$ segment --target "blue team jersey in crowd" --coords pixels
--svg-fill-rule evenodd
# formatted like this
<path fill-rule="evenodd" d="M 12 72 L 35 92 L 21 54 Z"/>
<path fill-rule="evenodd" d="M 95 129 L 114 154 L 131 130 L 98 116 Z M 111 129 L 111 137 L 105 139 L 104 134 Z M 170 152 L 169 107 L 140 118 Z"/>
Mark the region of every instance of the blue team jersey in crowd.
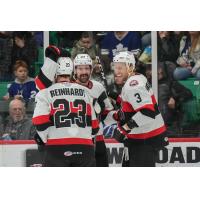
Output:
<path fill-rule="evenodd" d="M 15 80 L 10 86 L 8 90 L 8 92 L 10 97 L 14 97 L 16 95 L 20 95 L 24 97 L 22 98 L 26 101 L 30 100 L 31 98 L 35 98 L 35 96 L 38 91 L 35 84 L 34 79 L 29 77 L 22 85 L 16 78 Z"/>
<path fill-rule="evenodd" d="M 141 40 L 140 36 L 138 32 L 134 32 L 130 31 L 125 37 L 120 40 L 116 37 L 114 32 L 109 32 L 105 37 L 102 42 L 101 49 L 101 53 L 103 54 L 107 54 L 108 52 L 110 59 L 112 59 L 114 55 L 115 56 L 117 52 L 122 51 L 131 51 L 135 54 L 140 53 L 142 44 L 141 45 Z"/>

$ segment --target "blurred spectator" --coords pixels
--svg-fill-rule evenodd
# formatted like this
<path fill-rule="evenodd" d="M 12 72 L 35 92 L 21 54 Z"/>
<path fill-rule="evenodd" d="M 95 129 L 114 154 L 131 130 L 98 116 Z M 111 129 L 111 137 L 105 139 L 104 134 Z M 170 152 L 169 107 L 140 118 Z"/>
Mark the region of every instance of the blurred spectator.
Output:
<path fill-rule="evenodd" d="M 34 63 L 37 59 L 37 49 L 36 42 L 32 36 L 31 32 L 26 31 L 22 31 L 20 32 L 15 32 L 13 33 L 14 43 L 12 51 L 12 62 L 13 66 L 14 64 L 17 60 L 25 60 L 27 63 L 29 67 L 29 75 L 33 78 L 35 74 L 35 70 L 33 65 Z"/>
<path fill-rule="evenodd" d="M 182 37 L 181 42 L 180 40 L 179 54 L 180 54 L 177 60 L 177 65 L 178 63 L 179 67 L 177 67 L 174 73 L 174 78 L 177 80 L 187 79 L 189 77 L 193 76 L 197 78 L 198 79 L 200 79 L 200 36 L 200 32 L 196 31 L 190 31 L 188 35 Z"/>
<path fill-rule="evenodd" d="M 126 50 L 133 52 L 136 57 L 140 54 L 141 50 L 141 40 L 140 35 L 138 32 L 130 31 L 116 31 L 112 32 L 109 32 L 105 37 L 102 42 L 101 50 L 101 54 L 104 55 L 109 55 L 109 57 L 112 61 L 113 56 L 115 56 L 117 52 L 122 51 L 128 51 Z"/>
<path fill-rule="evenodd" d="M 56 36 L 58 40 L 58 47 L 63 48 L 72 48 L 74 46 L 74 42 L 78 40 L 79 40 L 80 36 L 81 38 L 82 31 L 58 31 L 57 33 L 56 31 Z"/>
<path fill-rule="evenodd" d="M 99 59 L 100 50 L 98 45 L 96 45 L 93 37 L 93 33 L 91 32 L 83 32 L 80 39 L 75 44 L 71 52 L 71 58 L 73 59 L 75 58 L 77 54 L 85 53 L 89 55 L 91 58 L 93 62 L 93 70 L 91 79 L 101 82 L 105 87 L 106 85 L 101 75 L 101 66 L 103 69 L 107 84 L 110 85 L 113 78 L 113 72 L 112 74 L 111 70 L 105 70 L 103 63 L 100 63 L 100 57 Z"/>
<path fill-rule="evenodd" d="M 115 56 L 117 52 L 124 51 L 128 50 L 129 51 L 133 52 L 136 57 L 139 57 L 141 50 L 142 47 L 141 40 L 139 32 L 129 31 L 116 31 L 112 32 L 108 32 L 107 34 L 102 41 L 101 48 L 101 57 L 103 61 L 105 68 L 105 70 L 109 71 L 111 61 L 112 61 L 113 56 Z"/>
<path fill-rule="evenodd" d="M 152 50 L 151 46 L 146 46 L 148 47 L 145 47 L 144 51 L 143 51 L 138 60 L 144 64 L 151 64 L 151 60 Z"/>
<path fill-rule="evenodd" d="M 35 129 L 33 125 L 32 124 L 31 120 L 26 117 L 26 114 L 25 105 L 21 100 L 15 99 L 11 101 L 9 105 L 9 115 L 5 120 L 3 126 L 3 132 L 1 136 L 1 139 L 6 140 L 24 140 L 33 139 L 33 137 L 35 133 Z"/>
<path fill-rule="evenodd" d="M 137 63 L 136 64 L 136 69 L 137 73 L 144 74 L 142 75 L 146 76 L 146 70 L 148 70 L 149 66 L 151 69 L 151 63 L 152 51 L 151 53 L 152 49 L 151 46 L 149 46 L 145 47 L 145 48 L 138 59 Z"/>
<path fill-rule="evenodd" d="M 35 31 L 33 34 L 34 39 L 36 43 L 37 47 L 43 47 L 43 43 L 44 37 L 43 39 L 44 35 L 43 37 L 43 31 Z"/>
<path fill-rule="evenodd" d="M 0 32 L 0 81 L 10 81 L 12 79 L 11 72 L 12 72 L 11 67 L 11 55 L 12 47 L 13 43 L 11 37 L 11 32 Z"/>
<path fill-rule="evenodd" d="M 192 98 L 192 94 L 190 90 L 186 88 L 182 85 L 177 82 L 177 81 L 173 80 L 170 73 L 175 68 L 175 64 L 168 62 L 158 62 L 158 98 L 159 108 L 165 122 L 165 123 L 168 127 L 174 125 L 179 119 L 179 114 L 181 103 L 188 100 Z M 151 67 L 147 69 L 146 74 L 148 81 L 151 82 Z"/>
<path fill-rule="evenodd" d="M 95 80 L 101 83 L 106 89 L 107 90 L 110 85 L 111 85 L 114 78 L 114 74 L 113 73 L 110 69 L 110 71 L 105 71 L 103 65 L 97 61 L 99 60 L 99 59 L 100 58 L 96 59 L 94 64 L 92 73 L 91 78 L 93 80 Z"/>
<path fill-rule="evenodd" d="M 177 57 L 178 59 L 178 55 L 179 41 L 177 35 L 173 34 L 175 33 L 171 31 L 158 31 L 158 61 L 162 62 L 165 61 L 170 61 L 176 63 Z"/>
<path fill-rule="evenodd" d="M 168 78 L 167 73 L 166 75 L 164 71 L 164 67 L 165 67 L 163 63 L 158 63 L 158 100 L 159 108 L 164 120 L 166 125 L 169 126 L 176 120 L 176 108 L 175 110 L 176 101 L 174 97 L 173 96 L 171 89 L 171 83 Z"/>
<path fill-rule="evenodd" d="M 99 56 L 100 52 L 100 50 L 98 46 L 99 45 L 96 45 L 94 41 L 92 32 L 83 32 L 80 39 L 75 43 L 73 48 L 72 49 L 71 54 L 71 58 L 74 59 L 78 53 L 79 54 L 84 53 L 89 54 L 89 55 L 93 61 L 93 63 L 95 62 L 96 58 L 96 56 Z"/>
<path fill-rule="evenodd" d="M 11 85 L 8 90 L 8 94 L 2 98 L 4 98 L 4 100 L 8 100 L 10 98 L 16 98 L 20 99 L 21 98 L 25 100 L 27 102 L 31 99 L 35 98 L 37 91 L 35 84 L 34 79 L 29 77 L 28 74 L 28 66 L 25 61 L 19 60 L 18 60 L 14 66 L 14 70 L 15 80 Z"/>
<path fill-rule="evenodd" d="M 96 44 L 98 44 L 100 46 L 102 42 L 102 41 L 107 34 L 107 31 L 93 31 L 93 36 L 95 40 Z"/>
<path fill-rule="evenodd" d="M 142 45 L 142 49 L 144 49 L 148 46 L 151 46 L 151 32 L 147 31 L 143 32 L 141 32 L 142 36 L 141 37 Z"/>

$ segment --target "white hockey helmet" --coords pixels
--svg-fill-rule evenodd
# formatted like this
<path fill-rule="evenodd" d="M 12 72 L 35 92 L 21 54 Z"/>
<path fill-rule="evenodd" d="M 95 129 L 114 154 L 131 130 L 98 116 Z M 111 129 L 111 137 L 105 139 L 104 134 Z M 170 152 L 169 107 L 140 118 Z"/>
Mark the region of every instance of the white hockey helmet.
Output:
<path fill-rule="evenodd" d="M 58 67 L 56 72 L 56 76 L 63 75 L 70 75 L 70 77 L 73 71 L 73 64 L 72 60 L 68 57 L 60 57 L 57 62 L 59 66 Z"/>
<path fill-rule="evenodd" d="M 87 54 L 77 54 L 77 55 L 74 60 L 74 69 L 76 66 L 83 65 L 90 65 L 92 68 L 93 64 L 91 57 Z"/>
<path fill-rule="evenodd" d="M 116 63 L 126 63 L 126 66 L 129 67 L 130 67 L 130 65 L 134 66 L 132 67 L 135 68 L 135 58 L 133 54 L 134 53 L 132 53 L 129 51 L 123 51 L 118 53 L 117 53 L 113 59 L 113 62 Z"/>

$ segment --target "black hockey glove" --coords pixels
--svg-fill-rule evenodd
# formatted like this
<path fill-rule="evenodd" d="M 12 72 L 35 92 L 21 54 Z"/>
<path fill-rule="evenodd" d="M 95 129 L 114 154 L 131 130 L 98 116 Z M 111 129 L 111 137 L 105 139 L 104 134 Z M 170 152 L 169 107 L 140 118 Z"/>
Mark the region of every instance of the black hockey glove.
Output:
<path fill-rule="evenodd" d="M 115 100 L 118 98 L 119 94 L 115 92 L 111 91 L 107 91 L 108 97 L 109 97 Z"/>
<path fill-rule="evenodd" d="M 61 49 L 55 46 L 51 45 L 47 47 L 45 51 L 45 56 L 51 59 L 55 62 L 57 62 L 58 59 L 61 55 Z"/>
<path fill-rule="evenodd" d="M 118 93 L 111 91 L 107 91 L 107 94 L 110 99 L 113 106 L 115 110 L 119 109 L 120 107 L 120 105 L 118 101 L 117 103 L 117 99 L 119 95 Z"/>
<path fill-rule="evenodd" d="M 127 140 L 127 136 L 128 132 L 122 127 L 118 125 L 118 127 L 116 127 L 113 133 L 113 138 L 117 140 L 118 142 L 123 143 Z"/>
<path fill-rule="evenodd" d="M 37 132 L 34 136 L 34 139 L 36 143 L 40 146 L 44 146 L 45 144 Z"/>

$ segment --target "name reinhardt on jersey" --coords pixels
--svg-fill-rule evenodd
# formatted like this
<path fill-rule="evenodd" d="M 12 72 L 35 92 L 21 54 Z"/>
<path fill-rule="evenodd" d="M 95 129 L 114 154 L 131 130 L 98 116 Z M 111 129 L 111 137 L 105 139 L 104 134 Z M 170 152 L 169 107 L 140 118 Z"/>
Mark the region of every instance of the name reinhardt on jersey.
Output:
<path fill-rule="evenodd" d="M 92 144 L 92 134 L 96 133 L 99 127 L 99 124 L 94 111 L 92 104 L 93 104 L 92 99 L 86 88 L 78 84 L 74 83 L 62 82 L 64 83 L 57 83 L 53 85 L 48 88 L 41 90 L 36 96 L 36 107 L 34 111 L 33 119 L 33 123 L 36 127 L 39 135 L 47 145 L 72 144 Z"/>

